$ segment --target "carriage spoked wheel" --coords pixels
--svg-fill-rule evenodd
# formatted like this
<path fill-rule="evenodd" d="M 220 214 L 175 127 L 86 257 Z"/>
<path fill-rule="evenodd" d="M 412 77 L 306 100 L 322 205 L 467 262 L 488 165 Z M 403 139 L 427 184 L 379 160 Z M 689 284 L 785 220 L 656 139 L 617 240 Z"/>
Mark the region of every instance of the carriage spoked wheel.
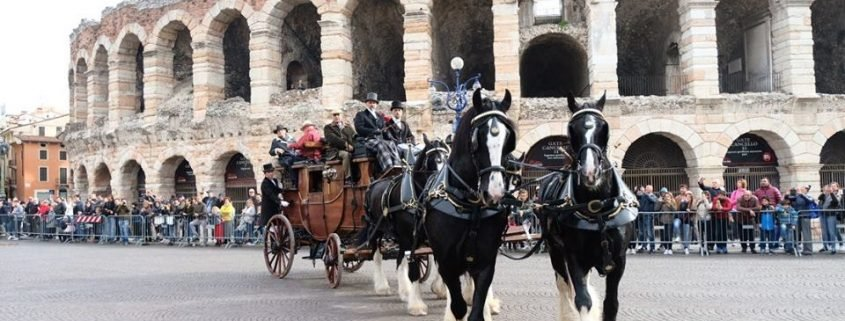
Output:
<path fill-rule="evenodd" d="M 344 267 L 342 254 L 341 253 L 341 242 L 340 238 L 337 234 L 333 233 L 329 235 L 329 236 L 326 242 L 325 250 L 323 258 L 326 272 L 326 276 L 332 289 L 336 288 L 340 285 L 343 267 Z"/>
<path fill-rule="evenodd" d="M 293 262 L 295 250 L 295 239 L 292 227 L 289 221 L 284 215 L 279 214 L 274 216 L 268 221 L 264 241 L 264 256 L 266 265 L 268 270 L 273 276 L 281 279 L 285 277 L 289 272 Z"/>
<path fill-rule="evenodd" d="M 423 257 L 417 257 L 417 261 L 419 265 L 420 273 L 420 278 L 419 282 L 424 283 L 429 277 L 431 273 L 430 262 L 431 264 L 431 255 L 426 255 Z"/>
<path fill-rule="evenodd" d="M 353 273 L 360 269 L 363 265 L 365 260 L 361 258 L 357 257 L 351 257 L 353 258 L 345 259 L 343 261 L 343 269 L 344 271 L 349 273 Z"/>

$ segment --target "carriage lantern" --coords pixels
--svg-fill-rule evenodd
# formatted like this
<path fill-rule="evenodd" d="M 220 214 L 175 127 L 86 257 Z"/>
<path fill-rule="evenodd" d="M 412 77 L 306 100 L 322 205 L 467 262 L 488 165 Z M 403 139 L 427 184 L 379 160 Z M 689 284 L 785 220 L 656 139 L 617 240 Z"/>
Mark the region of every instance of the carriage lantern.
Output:
<path fill-rule="evenodd" d="M 429 90 L 433 93 L 436 92 L 436 84 L 445 88 L 447 92 L 447 98 L 445 103 L 445 107 L 455 111 L 456 115 L 453 125 L 453 133 L 457 130 L 463 112 L 467 105 L 467 89 L 472 83 L 472 91 L 481 88 L 480 80 L 481 74 L 477 74 L 461 83 L 461 75 L 464 64 L 464 60 L 460 57 L 454 57 L 450 62 L 450 66 L 454 72 L 455 80 L 454 91 L 446 82 L 435 80 L 428 80 L 431 86 Z"/>

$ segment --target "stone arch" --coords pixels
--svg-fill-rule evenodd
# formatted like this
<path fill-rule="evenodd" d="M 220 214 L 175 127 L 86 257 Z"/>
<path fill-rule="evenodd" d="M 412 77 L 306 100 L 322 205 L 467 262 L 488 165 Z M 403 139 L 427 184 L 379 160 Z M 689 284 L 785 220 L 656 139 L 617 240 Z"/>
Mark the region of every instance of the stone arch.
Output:
<path fill-rule="evenodd" d="M 779 166 L 783 167 L 798 163 L 816 163 L 818 158 L 818 154 L 813 155 L 808 153 L 810 145 L 818 143 L 813 142 L 802 144 L 800 139 L 796 132 L 791 128 L 787 126 L 783 126 L 783 121 L 778 119 L 763 117 L 756 117 L 734 123 L 723 131 L 727 138 L 724 144 L 715 145 L 716 148 L 712 150 L 712 154 L 723 156 L 727 153 L 728 149 L 733 142 L 742 135 L 748 133 L 757 135 L 766 140 L 774 150 L 779 162 Z"/>
<path fill-rule="evenodd" d="M 694 129 L 683 123 L 674 120 L 666 119 L 650 119 L 647 121 L 640 121 L 626 129 L 623 133 L 615 139 L 611 139 L 612 142 L 610 155 L 612 159 L 623 160 L 628 150 L 633 144 L 637 140 L 649 134 L 656 134 L 669 139 L 678 146 L 679 146 L 684 155 L 687 168 L 695 168 L 699 166 L 700 160 L 704 155 L 701 147 L 704 143 L 703 139 Z"/>
<path fill-rule="evenodd" d="M 159 192 L 162 197 L 168 197 L 171 195 L 184 195 L 187 197 L 191 194 L 189 190 L 191 185 L 193 185 L 193 192 L 191 196 L 197 195 L 196 176 L 190 163 L 185 156 L 179 154 L 175 154 L 162 161 L 158 171 L 159 185 Z M 191 173 L 184 172 L 186 162 Z M 181 174 L 189 174 L 187 175 L 177 175 L 177 171 Z"/>
<path fill-rule="evenodd" d="M 80 57 L 76 62 L 74 71 L 75 75 L 74 95 L 75 99 L 74 105 L 75 119 L 80 122 L 85 123 L 88 117 L 88 81 L 87 77 L 88 71 L 88 66 L 86 58 Z"/>
<path fill-rule="evenodd" d="M 552 120 L 549 122 L 543 123 L 519 136 L 515 153 L 523 152 L 527 152 L 534 143 L 545 137 L 555 135 L 566 135 L 566 121 L 556 120 Z"/>
<path fill-rule="evenodd" d="M 250 156 L 248 151 L 241 151 L 237 149 L 231 149 L 215 157 L 210 166 L 209 174 L 211 182 L 212 190 L 222 190 L 226 196 L 230 196 L 238 211 L 243 208 L 246 201 L 247 190 L 250 188 L 256 188 L 258 175 L 257 176 L 256 169 L 260 170 L 260 164 L 256 165 Z M 239 160 L 244 160 L 249 164 L 245 164 L 245 172 L 238 176 L 236 172 L 230 172 L 231 166 L 236 157 L 243 157 Z"/>
<path fill-rule="evenodd" d="M 89 180 L 86 166 L 80 163 L 76 168 L 74 175 L 74 186 L 76 193 L 82 197 L 82 198 L 86 198 L 89 192 Z"/>
<path fill-rule="evenodd" d="M 110 71 L 108 49 L 103 45 L 99 45 L 94 52 L 94 64 L 91 73 L 90 81 L 89 100 L 88 105 L 90 110 L 88 123 L 94 126 L 101 126 L 104 121 L 108 120 L 109 112 L 109 73 Z"/>
<path fill-rule="evenodd" d="M 143 59 L 144 47 L 146 36 L 140 28 L 140 34 L 133 31 L 141 26 L 131 27 L 128 25 L 117 39 L 112 55 L 116 64 L 114 67 L 117 85 L 116 96 L 115 101 L 110 103 L 111 110 L 110 119 L 114 121 L 118 121 L 137 113 L 143 113 L 145 107 L 143 73 L 144 75 L 144 63 Z"/>
<path fill-rule="evenodd" d="M 536 37 L 529 42 L 520 59 L 520 69 L 521 91 L 523 97 L 565 97 L 570 91 L 577 96 L 583 96 L 589 93 L 585 89 L 589 86 L 588 61 L 587 53 L 583 46 L 575 39 L 568 35 L 560 33 L 550 33 Z"/>
<path fill-rule="evenodd" d="M 111 40 L 105 35 L 100 35 L 97 39 L 94 45 L 90 50 L 90 57 L 95 57 L 98 51 L 101 46 L 105 49 L 107 54 L 111 54 L 113 51 L 113 47 L 112 49 L 113 44 Z"/>
<path fill-rule="evenodd" d="M 300 63 L 306 77 L 303 81 L 303 87 L 308 88 L 322 87 L 322 74 L 321 57 L 322 53 L 321 30 L 319 22 L 321 18 L 316 6 L 308 1 L 299 0 L 291 1 L 289 9 L 277 9 L 278 11 L 287 10 L 277 13 L 283 17 L 274 21 L 273 30 L 278 30 L 280 35 L 279 48 L 281 56 L 282 79 L 285 80 L 285 89 L 299 88 L 297 82 L 291 88 L 289 66 L 294 62 Z"/>
<path fill-rule="evenodd" d="M 105 196 L 112 195 L 112 189 L 111 185 L 112 177 L 111 172 L 107 165 L 103 161 L 95 167 L 93 187 L 92 191 L 94 195 Z"/>
<path fill-rule="evenodd" d="M 772 69 L 771 38 L 771 18 L 769 6 L 770 0 L 735 0 L 731 1 L 719 1 L 716 7 L 716 23 L 720 92 L 725 93 L 756 92 L 769 92 L 775 89 Z M 760 25 L 760 34 L 764 34 L 759 42 L 747 47 L 745 43 L 747 29 Z M 745 48 L 754 48 L 747 52 Z"/>
<path fill-rule="evenodd" d="M 821 180 L 820 185 L 822 186 L 836 181 L 841 186 L 845 185 L 845 149 L 842 148 L 845 146 L 845 130 L 840 130 L 830 137 L 825 143 L 820 154 L 819 161 L 822 166 L 820 170 L 820 174 Z"/>
<path fill-rule="evenodd" d="M 481 74 L 481 85 L 486 89 L 495 90 L 495 71 L 493 43 L 493 16 L 491 0 L 434 0 L 432 8 L 432 51 L 433 79 L 454 83 L 454 73 L 449 65 L 452 58 L 458 56 L 462 57 L 465 63 L 463 73 L 466 78 L 470 75 Z"/>
<path fill-rule="evenodd" d="M 152 79 L 150 96 L 161 102 L 176 94 L 187 95 L 193 89 L 193 41 L 196 37 L 197 23 L 193 16 L 182 10 L 172 10 L 159 19 L 151 34 L 150 44 L 147 48 L 154 51 L 151 61 L 152 66 L 157 67 L 156 76 Z"/>
<path fill-rule="evenodd" d="M 626 150 L 621 166 L 624 170 L 623 178 L 629 186 L 646 185 L 653 184 L 656 188 L 665 187 L 670 191 L 677 192 L 681 184 L 689 185 L 689 178 L 687 172 L 689 162 L 683 149 L 676 141 L 680 139 L 676 136 L 670 139 L 674 135 L 662 133 L 650 133 L 637 138 Z"/>
<path fill-rule="evenodd" d="M 352 41 L 353 95 L 363 98 L 369 92 L 377 92 L 382 100 L 399 100 L 404 101 L 406 97 L 404 85 L 405 72 L 404 67 L 404 6 L 397 0 L 384 0 L 382 1 L 367 1 L 359 3 L 352 12 L 351 21 Z"/>
<path fill-rule="evenodd" d="M 811 6 L 811 16 L 813 32 L 813 51 L 815 66 L 816 88 L 818 93 L 837 94 L 845 94 L 845 60 L 841 57 L 845 57 L 845 29 L 841 22 L 845 20 L 845 13 L 842 9 L 843 3 L 838 0 L 815 0 Z"/>
<path fill-rule="evenodd" d="M 130 203 L 137 201 L 140 195 L 142 195 L 146 190 L 146 172 L 140 162 L 134 159 L 130 159 L 122 163 L 120 170 L 120 177 L 121 186 L 119 187 L 120 193 L 119 195 L 124 198 Z"/>
<path fill-rule="evenodd" d="M 225 0 L 219 2 L 208 11 L 201 23 L 198 38 L 193 40 L 203 45 L 202 50 L 195 51 L 194 63 L 202 66 L 205 70 L 200 83 L 194 83 L 198 87 L 194 94 L 200 94 L 208 90 L 208 99 L 213 101 L 221 98 L 240 97 L 247 101 L 251 100 L 249 66 L 249 39 L 243 39 L 244 34 L 250 39 L 250 27 L 256 24 L 260 15 L 255 15 L 255 11 L 249 4 L 242 0 Z M 235 32 L 240 32 L 241 38 L 231 44 Z M 230 41 L 226 41 L 227 31 L 230 35 Z M 231 53 L 227 60 L 227 50 Z M 230 28 L 234 22 L 236 28 Z"/>
<path fill-rule="evenodd" d="M 683 74 L 680 68 L 680 54 L 679 50 L 680 34 L 680 19 L 678 9 L 678 0 L 620 0 L 616 8 L 618 60 L 617 71 L 620 95 L 626 96 L 680 94 L 683 82 Z"/>

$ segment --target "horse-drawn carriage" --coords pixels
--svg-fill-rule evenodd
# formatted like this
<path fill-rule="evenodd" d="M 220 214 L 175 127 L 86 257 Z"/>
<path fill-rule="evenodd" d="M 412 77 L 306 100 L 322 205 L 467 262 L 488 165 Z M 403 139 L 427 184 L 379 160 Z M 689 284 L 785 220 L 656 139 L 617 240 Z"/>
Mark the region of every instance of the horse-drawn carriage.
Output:
<path fill-rule="evenodd" d="M 339 287 L 343 271 L 351 273 L 356 271 L 368 260 L 372 260 L 376 250 L 385 259 L 394 259 L 403 254 L 395 248 L 385 244 L 348 254 L 345 249 L 355 243 L 355 237 L 365 226 L 367 190 L 376 179 L 372 176 L 375 172 L 375 159 L 364 157 L 353 159 L 352 164 L 358 168 L 360 179 L 356 185 L 344 185 L 343 167 L 339 159 L 317 164 L 307 163 L 293 165 L 290 175 L 298 175 L 298 188 L 285 190 L 282 195 L 290 204 L 283 213 L 271 217 L 266 224 L 264 251 L 265 262 L 268 270 L 274 277 L 283 278 L 289 273 L 295 256 L 301 247 L 308 246 L 312 249 L 306 258 L 323 261 L 327 278 L 331 287 Z M 425 279 L 428 275 L 431 250 L 425 247 L 416 249 L 413 254 L 420 267 L 420 271 Z M 399 170 L 391 170 L 380 174 L 378 179 L 385 180 L 404 174 Z M 384 240 L 380 238 L 376 242 Z"/>

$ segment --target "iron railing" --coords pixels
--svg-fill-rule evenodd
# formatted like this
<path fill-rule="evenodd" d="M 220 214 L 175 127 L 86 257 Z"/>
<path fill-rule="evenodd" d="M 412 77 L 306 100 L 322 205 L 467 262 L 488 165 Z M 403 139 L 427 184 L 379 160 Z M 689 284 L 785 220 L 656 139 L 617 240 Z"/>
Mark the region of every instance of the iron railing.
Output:
<path fill-rule="evenodd" d="M 781 90 L 782 84 L 781 73 L 777 73 L 750 75 L 747 76 L 743 73 L 735 73 L 733 74 L 723 76 L 720 82 L 720 89 L 722 93 L 738 93 L 761 92 L 776 92 Z"/>
<path fill-rule="evenodd" d="M 620 95 L 625 96 L 655 96 L 678 95 L 683 94 L 686 84 L 686 75 L 637 75 L 635 76 L 619 76 L 619 85 Z"/>

